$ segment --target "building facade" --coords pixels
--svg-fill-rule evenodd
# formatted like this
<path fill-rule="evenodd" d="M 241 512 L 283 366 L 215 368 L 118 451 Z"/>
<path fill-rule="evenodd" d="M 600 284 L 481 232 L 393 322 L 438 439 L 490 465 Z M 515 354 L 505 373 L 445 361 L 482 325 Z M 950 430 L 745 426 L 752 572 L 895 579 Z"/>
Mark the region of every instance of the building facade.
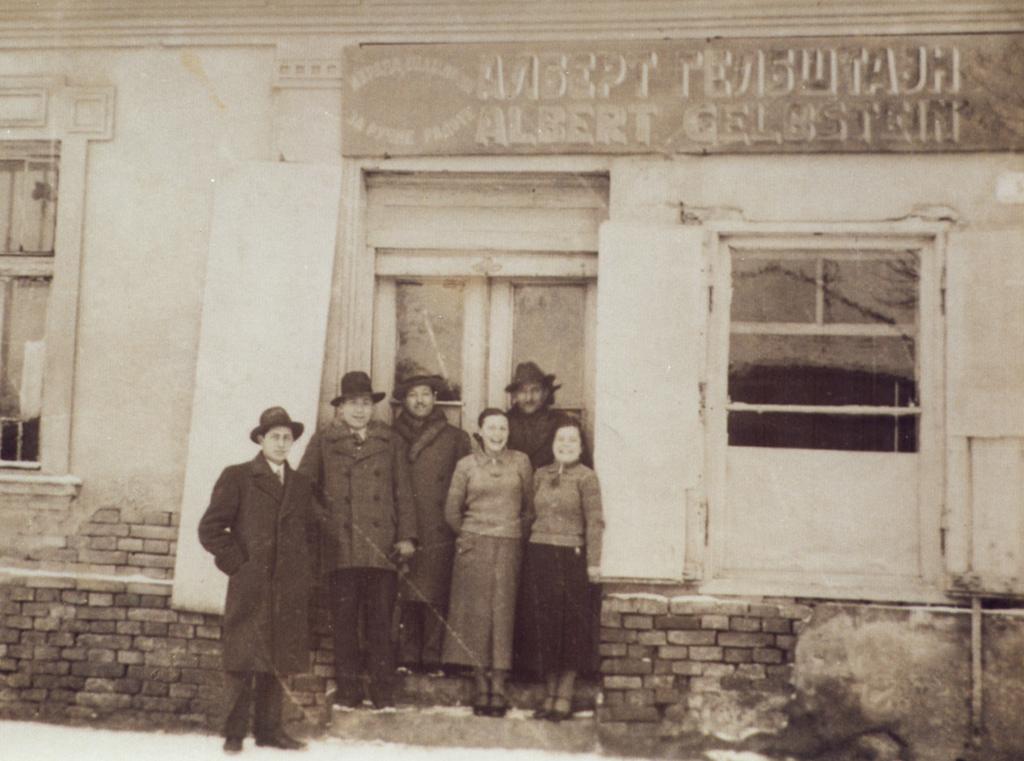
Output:
<path fill-rule="evenodd" d="M 445 413 L 470 432 L 481 408 L 508 405 L 505 389 L 515 363 L 533 359 L 562 383 L 556 404 L 584 418 L 606 499 L 599 723 L 603 737 L 668 751 L 700 736 L 814 753 L 844 742 L 887 743 L 929 760 L 982 751 L 987 759 L 1022 755 L 1024 621 L 1015 603 L 1024 592 L 1024 14 L 1017 3 L 750 3 L 533 3 L 247 0 L 140 4 L 98 0 L 84 4 L 9 2 L 0 12 L 0 259 L 2 346 L 0 489 L 0 710 L 4 715 L 204 724 L 217 706 L 222 579 L 196 541 L 196 527 L 220 467 L 253 455 L 246 435 L 262 408 L 282 403 L 300 421 L 326 423 L 342 372 L 366 368 L 387 389 L 398 371 L 420 366 L 448 378 Z M 292 682 L 294 703 L 308 710 L 322 702 L 331 655 L 318 651 L 314 672 Z"/>

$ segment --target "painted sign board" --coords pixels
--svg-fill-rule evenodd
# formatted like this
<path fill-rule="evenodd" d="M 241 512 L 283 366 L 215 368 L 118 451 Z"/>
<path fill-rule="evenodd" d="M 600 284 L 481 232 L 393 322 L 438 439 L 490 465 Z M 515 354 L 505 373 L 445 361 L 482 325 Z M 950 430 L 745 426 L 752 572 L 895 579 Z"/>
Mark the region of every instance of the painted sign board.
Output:
<path fill-rule="evenodd" d="M 343 153 L 352 156 L 493 154 L 591 154 L 835 152 L 932 152 L 1024 149 L 1024 34 L 1006 34 L 623 42 L 507 44 L 371 45 L 346 48 L 343 71 Z"/>

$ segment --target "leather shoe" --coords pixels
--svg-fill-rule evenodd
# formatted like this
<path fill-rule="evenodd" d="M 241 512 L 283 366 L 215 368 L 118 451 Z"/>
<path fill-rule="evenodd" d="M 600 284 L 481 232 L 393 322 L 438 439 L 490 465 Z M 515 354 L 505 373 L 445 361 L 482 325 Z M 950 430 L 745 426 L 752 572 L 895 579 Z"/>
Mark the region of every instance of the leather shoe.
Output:
<path fill-rule="evenodd" d="M 305 743 L 294 738 L 283 732 L 281 732 L 269 738 L 256 738 L 256 746 L 269 747 L 288 750 L 300 750 L 306 747 Z"/>
<path fill-rule="evenodd" d="M 240 738 L 229 738 L 231 737 L 225 739 L 223 749 L 225 753 L 233 754 L 241 752 L 243 748 L 243 740 Z"/>

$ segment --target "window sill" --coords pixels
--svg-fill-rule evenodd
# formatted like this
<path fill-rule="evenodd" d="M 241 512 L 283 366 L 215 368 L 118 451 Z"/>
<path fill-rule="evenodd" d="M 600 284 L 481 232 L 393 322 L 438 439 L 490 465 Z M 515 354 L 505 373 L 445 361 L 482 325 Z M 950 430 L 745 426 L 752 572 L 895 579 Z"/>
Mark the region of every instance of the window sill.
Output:
<path fill-rule="evenodd" d="M 20 496 L 64 498 L 69 501 L 77 496 L 82 484 L 81 478 L 71 475 L 55 475 L 24 472 L 0 472 L 0 498 L 7 496 Z"/>

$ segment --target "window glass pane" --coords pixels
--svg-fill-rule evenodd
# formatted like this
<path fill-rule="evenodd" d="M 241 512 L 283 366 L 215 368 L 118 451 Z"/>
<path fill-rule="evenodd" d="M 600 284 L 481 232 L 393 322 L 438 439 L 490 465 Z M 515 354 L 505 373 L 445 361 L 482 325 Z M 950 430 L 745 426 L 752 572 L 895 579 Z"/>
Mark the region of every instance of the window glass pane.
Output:
<path fill-rule="evenodd" d="M 849 258 L 825 259 L 823 269 L 824 295 L 824 322 L 829 323 L 877 323 L 905 325 L 910 326 L 916 324 L 918 284 L 919 275 L 917 254 L 907 251 L 893 254 L 882 259 L 865 259 Z"/>
<path fill-rule="evenodd" d="M 732 283 L 733 287 L 731 313 L 732 321 L 751 322 L 815 322 L 816 308 L 816 264 L 814 258 L 764 258 L 745 252 L 732 252 Z"/>
<path fill-rule="evenodd" d="M 35 255 L 52 253 L 54 249 L 54 239 L 57 197 L 57 172 L 55 163 L 50 161 L 35 161 L 9 160 L 0 162 L 0 254 L 24 254 Z"/>
<path fill-rule="evenodd" d="M 556 406 L 579 409 L 583 406 L 585 286 L 580 285 L 524 285 L 514 287 L 513 365 L 531 360 L 537 363 L 545 373 L 556 373 L 556 383 L 563 387 L 556 394 Z"/>
<path fill-rule="evenodd" d="M 41 405 L 45 347 L 44 338 L 46 307 L 49 288 L 49 278 L 25 278 L 0 279 L 0 298 L 2 302 L 2 337 L 0 345 L 0 425 L 2 432 L 0 439 L 0 460 L 35 461 L 38 457 L 38 436 Z"/>
<path fill-rule="evenodd" d="M 909 337 L 887 336 L 760 335 L 734 334 L 730 338 L 729 396 L 732 401 L 763 404 L 864 405 L 905 406 L 917 404 L 915 341 Z"/>
<path fill-rule="evenodd" d="M 462 386 L 462 353 L 464 326 L 463 283 L 459 281 L 416 281 L 402 280 L 396 287 L 397 329 L 396 381 L 411 374 L 438 374 L 448 380 L 449 388 L 438 395 L 441 401 L 461 400 Z"/>
<path fill-rule="evenodd" d="M 838 415 L 758 412 L 730 412 L 728 416 L 728 444 L 734 446 L 745 446 L 889 452 L 917 452 L 918 417 L 911 415 L 898 417 L 878 415 Z"/>

